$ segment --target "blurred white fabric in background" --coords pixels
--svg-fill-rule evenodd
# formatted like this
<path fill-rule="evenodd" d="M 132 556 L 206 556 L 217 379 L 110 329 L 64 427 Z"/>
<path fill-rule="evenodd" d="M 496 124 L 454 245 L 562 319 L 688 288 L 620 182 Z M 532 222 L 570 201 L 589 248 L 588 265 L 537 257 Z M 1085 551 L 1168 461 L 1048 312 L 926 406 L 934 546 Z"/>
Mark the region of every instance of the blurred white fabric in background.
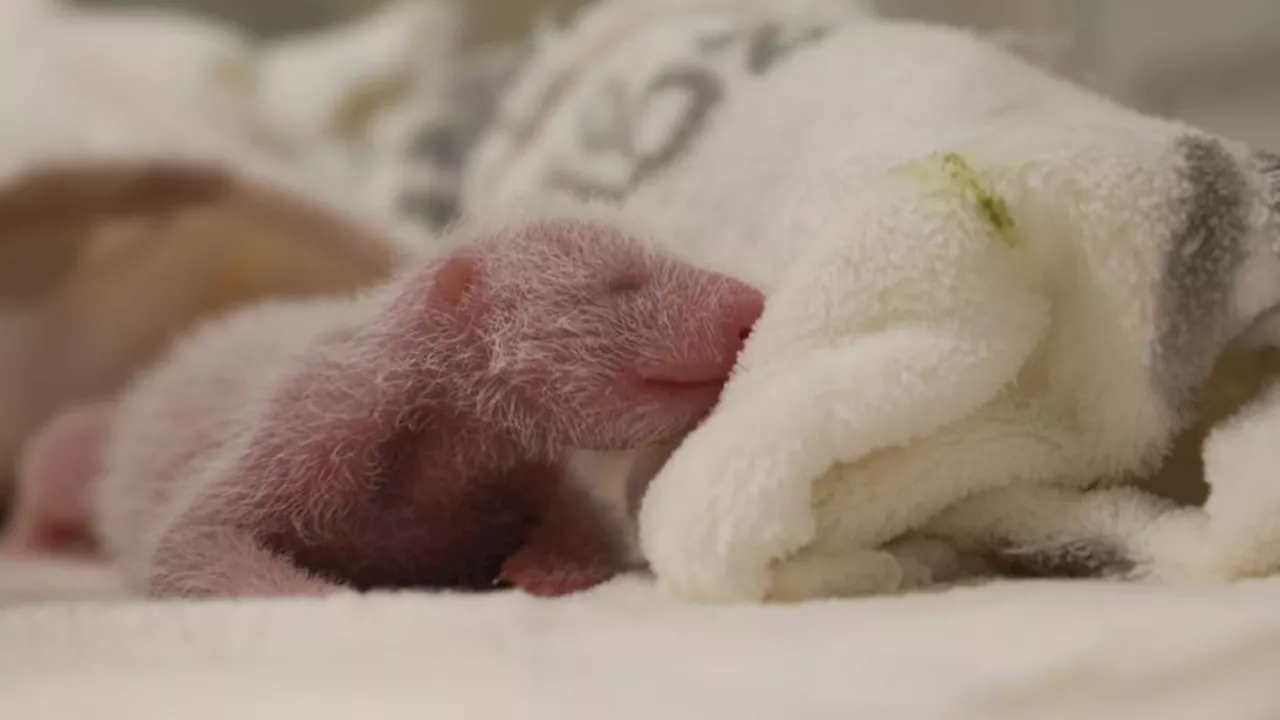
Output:
<path fill-rule="evenodd" d="M 1280 41 L 1280 4 L 1271 0 L 1125 0 L 1121 2 L 1098 0 L 875 0 L 876 7 L 885 14 L 919 17 L 1020 33 L 1056 56 L 1049 59 L 1053 69 L 1111 95 L 1143 111 L 1182 118 L 1211 131 L 1261 147 L 1280 148 Z"/>
<path fill-rule="evenodd" d="M 1023 36 L 1014 45 L 1034 44 L 1034 51 L 1050 56 L 1048 64 L 1054 69 L 1114 95 L 1144 111 L 1181 116 L 1208 129 L 1259 146 L 1280 147 L 1280 84 L 1271 79 L 1280 66 L 1280 4 L 1271 0 L 1123 0 L 962 0 L 873 0 L 882 13 L 973 25 Z M 207 11 L 246 25 L 251 32 L 273 34 L 320 26 L 385 4 L 390 0 L 290 0 L 284 3 L 255 0 L 78 0 L 90 6 L 166 7 Z M 488 25 L 471 33 L 484 38 L 505 37 L 517 22 L 510 17 L 528 18 L 550 8 L 558 15 L 587 0 L 466 0 L 467 9 Z M 6 0 L 0 8 L 0 18 L 20 7 L 40 0 Z"/>
<path fill-rule="evenodd" d="M 268 40 L 257 39 L 245 29 L 210 16 L 184 11 L 175 3 L 87 5 L 61 0 L 2 0 L 0 8 L 0 179 L 40 161 L 92 157 L 180 156 L 266 166 L 311 185 L 344 194 L 349 201 L 364 204 L 363 189 L 370 184 L 365 165 L 387 108 L 444 72 L 455 31 L 452 10 L 442 2 L 407 0 L 388 4 L 375 13 L 325 31 Z"/>

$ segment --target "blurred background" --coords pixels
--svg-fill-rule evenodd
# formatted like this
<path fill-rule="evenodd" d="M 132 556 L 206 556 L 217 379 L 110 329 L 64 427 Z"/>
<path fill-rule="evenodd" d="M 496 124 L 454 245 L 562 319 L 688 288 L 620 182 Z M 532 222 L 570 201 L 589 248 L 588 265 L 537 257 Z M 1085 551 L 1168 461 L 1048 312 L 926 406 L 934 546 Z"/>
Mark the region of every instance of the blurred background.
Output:
<path fill-rule="evenodd" d="M 1280 149 L 1280 83 L 1274 80 L 1280 68 L 1280 3 L 1273 0 L 1125 0 L 1119 3 L 1102 0 L 877 0 L 872 3 L 884 14 L 948 21 L 987 29 L 1016 31 L 1054 45 L 1057 69 L 1146 111 L 1182 117 L 1217 132 L 1258 145 Z M 311 29 L 365 13 L 388 0 L 80 0 L 83 4 L 179 7 L 228 19 L 261 36 L 273 36 Z M 583 0 L 464 0 L 473 19 L 468 29 L 469 42 L 476 45 L 519 38 L 538 17 L 558 18 L 587 3 Z"/>

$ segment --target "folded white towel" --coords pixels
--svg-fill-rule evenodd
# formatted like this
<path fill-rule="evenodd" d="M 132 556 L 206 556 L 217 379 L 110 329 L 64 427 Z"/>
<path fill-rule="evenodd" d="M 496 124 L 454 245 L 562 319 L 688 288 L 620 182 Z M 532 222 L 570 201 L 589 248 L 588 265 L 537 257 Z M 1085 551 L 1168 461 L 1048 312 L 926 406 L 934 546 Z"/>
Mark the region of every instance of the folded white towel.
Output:
<path fill-rule="evenodd" d="M 661 4 L 617 0 L 599 4 L 562 37 L 546 44 L 508 96 L 496 130 L 481 146 L 469 176 L 469 208 L 543 193 L 606 196 L 667 225 L 681 254 L 755 282 L 770 293 L 769 303 L 716 413 L 677 450 L 649 490 L 641 517 L 643 549 L 666 587 L 683 597 L 708 600 L 789 598 L 895 589 L 911 579 L 899 558 L 880 549 L 975 493 L 1033 484 L 1071 488 L 1151 470 L 1190 415 L 1192 398 L 1225 346 L 1280 301 L 1274 158 L 1174 122 L 1145 117 L 1056 79 L 963 31 L 869 19 L 847 3 L 772 4 L 692 2 Z M 1276 569 L 1280 554 L 1263 552 L 1242 563 L 1238 548 L 1204 538 L 1204 518 L 1128 492 L 1071 510 L 1097 543 L 1099 526 L 1132 541 L 1118 553 L 1142 575 L 1231 577 Z M 1051 543 L 1057 552 L 1107 566 L 1107 553 L 1046 533 L 1003 539 L 1016 544 Z M 1224 502 L 1250 510 L 1244 478 L 1209 477 Z M 1057 492 L 1039 497 L 1050 505 L 1079 498 Z M 1099 503 L 1120 520 L 1106 521 L 1088 506 Z M 1260 519 L 1249 526 L 1264 535 L 1272 525 Z"/>

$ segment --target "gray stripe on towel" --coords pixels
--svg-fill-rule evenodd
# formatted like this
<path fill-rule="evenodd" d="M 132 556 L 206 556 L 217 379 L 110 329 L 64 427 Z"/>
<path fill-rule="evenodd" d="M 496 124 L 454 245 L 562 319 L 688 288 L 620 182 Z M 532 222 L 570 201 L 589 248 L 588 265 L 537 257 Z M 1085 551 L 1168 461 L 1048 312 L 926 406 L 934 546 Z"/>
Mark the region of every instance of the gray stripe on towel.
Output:
<path fill-rule="evenodd" d="M 1247 255 L 1244 245 L 1247 231 L 1246 181 L 1237 162 L 1217 140 L 1199 136 L 1183 136 L 1175 144 L 1183 160 L 1188 194 L 1180 200 L 1182 220 L 1168 249 L 1159 300 L 1154 368 L 1156 381 L 1172 411 L 1185 411 L 1212 370 L 1235 325 L 1231 317 L 1234 276 Z"/>

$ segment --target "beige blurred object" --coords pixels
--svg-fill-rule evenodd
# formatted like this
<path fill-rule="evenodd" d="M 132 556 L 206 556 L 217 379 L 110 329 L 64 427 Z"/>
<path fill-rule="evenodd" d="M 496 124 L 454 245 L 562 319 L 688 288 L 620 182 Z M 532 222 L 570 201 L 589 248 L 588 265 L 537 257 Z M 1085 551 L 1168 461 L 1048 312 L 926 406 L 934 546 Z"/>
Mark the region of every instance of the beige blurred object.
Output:
<path fill-rule="evenodd" d="M 226 170 L 175 162 L 144 162 L 136 164 L 76 165 L 43 168 L 18 178 L 0 190 L 0 394 L 0 478 L 10 473 L 25 438 L 65 407 L 111 394 L 166 349 L 179 333 L 209 318 L 258 299 L 352 292 L 387 276 L 403 250 L 334 210 L 310 200 L 240 178 Z"/>
<path fill-rule="evenodd" d="M 474 46 L 513 41 L 523 38 L 542 18 L 560 20 L 568 18 L 572 13 L 590 3 L 586 0 L 465 0 L 464 5 L 469 16 L 465 38 L 468 45 Z"/>

